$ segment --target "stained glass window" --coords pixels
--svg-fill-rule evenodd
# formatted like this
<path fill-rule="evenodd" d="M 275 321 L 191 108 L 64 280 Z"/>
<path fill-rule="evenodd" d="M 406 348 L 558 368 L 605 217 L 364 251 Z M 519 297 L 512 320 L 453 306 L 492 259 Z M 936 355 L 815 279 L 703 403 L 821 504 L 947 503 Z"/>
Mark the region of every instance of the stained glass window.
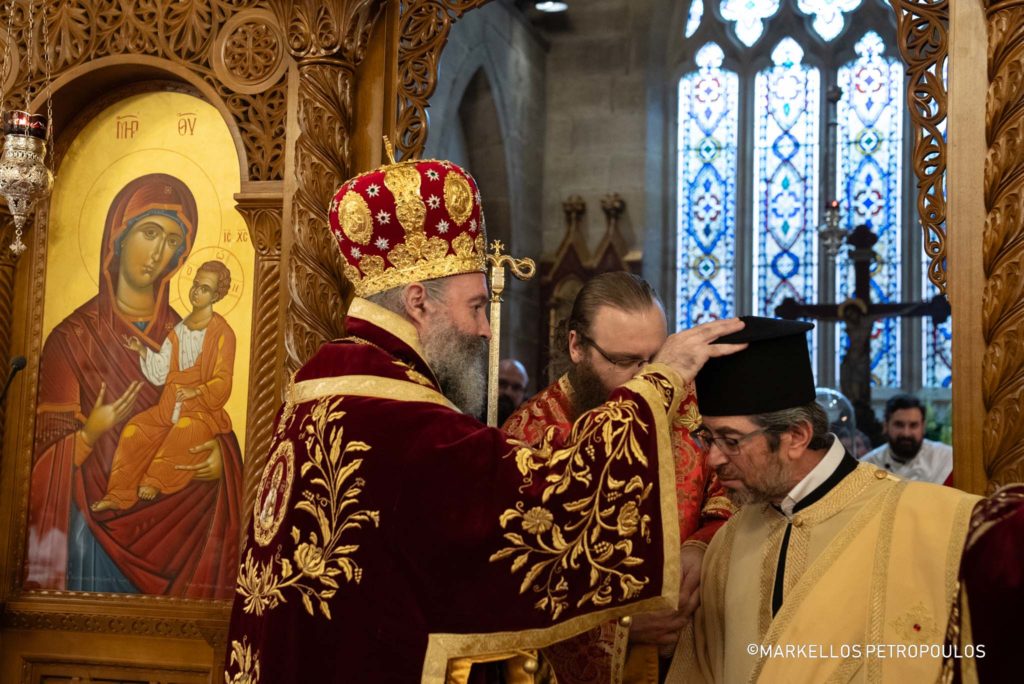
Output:
<path fill-rule="evenodd" d="M 750 313 L 770 316 L 787 296 L 804 303 L 840 302 L 854 294 L 854 276 L 847 252 L 826 260 L 817 232 L 825 200 L 839 199 L 844 229 L 866 223 L 879 238 L 870 286 L 873 303 L 926 300 L 936 293 L 925 275 L 919 280 L 904 248 L 917 241 L 918 224 L 908 222 L 904 127 L 907 123 L 904 68 L 895 47 L 895 17 L 887 27 L 878 21 L 879 9 L 891 13 L 887 0 L 770 0 L 694 0 L 681 9 L 678 31 L 685 47 L 681 58 L 692 60 L 679 81 L 675 195 L 677 218 L 677 324 L 681 329 L 711 318 Z M 950 386 L 950 323 L 935 327 L 930 320 L 915 321 L 912 330 L 898 316 L 878 321 L 872 331 L 871 364 L 873 385 L 900 387 L 919 373 L 923 386 Z M 849 344 L 841 325 L 833 333 L 819 324 L 822 335 L 813 335 L 816 371 L 823 382 L 839 385 L 839 362 Z M 843 93 L 834 111 L 827 105 L 824 88 L 835 83 Z M 713 43 L 691 40 L 697 35 L 716 36 Z M 923 359 L 903 357 L 921 348 Z"/>
<path fill-rule="evenodd" d="M 843 13 L 852 11 L 861 5 L 861 0 L 798 0 L 798 7 L 801 12 L 814 17 L 812 24 L 813 29 L 826 41 L 832 41 L 842 30 L 845 22 Z"/>
<path fill-rule="evenodd" d="M 695 33 L 699 26 L 703 17 L 704 5 L 704 0 L 692 0 L 687 20 L 685 31 L 685 37 L 689 38 Z"/>
<path fill-rule="evenodd" d="M 735 23 L 735 31 L 738 38 L 744 45 L 750 47 L 760 38 L 764 30 L 764 20 L 774 15 L 779 10 L 779 0 L 720 0 L 720 11 L 723 19 Z"/>
<path fill-rule="evenodd" d="M 837 82 L 843 94 L 837 109 L 837 167 L 836 192 L 841 204 L 844 227 L 850 230 L 861 224 L 866 225 L 879 237 L 874 249 L 878 257 L 871 275 L 871 300 L 876 303 L 897 302 L 902 300 L 901 235 L 903 120 L 903 67 L 897 59 L 884 57 L 885 48 L 879 34 L 869 30 L 855 45 L 856 59 L 839 68 Z M 872 332 L 871 347 L 871 370 L 874 384 L 886 386 L 901 385 L 900 362 L 901 337 L 899 318 L 891 317 L 876 321 Z M 854 272 L 849 259 L 840 259 L 838 263 L 846 265 L 837 269 L 839 301 L 854 295 Z M 844 332 L 838 346 L 840 359 L 849 344 Z"/>
<path fill-rule="evenodd" d="M 696 53 L 697 71 L 683 77 L 679 82 L 678 169 L 678 253 L 683 261 L 680 265 L 677 286 L 678 320 L 680 327 L 688 327 L 706 321 L 733 315 L 736 213 L 737 113 L 738 78 L 736 74 L 722 68 L 723 52 L 716 43 L 708 43 Z"/>
<path fill-rule="evenodd" d="M 757 74 L 755 81 L 755 107 L 756 115 L 754 147 L 754 222 L 755 310 L 758 315 L 774 316 L 775 307 L 788 297 L 808 303 L 817 301 L 817 247 L 816 220 L 818 203 L 819 70 L 802 64 L 803 50 L 794 40 L 785 37 L 771 53 L 772 64 Z"/>

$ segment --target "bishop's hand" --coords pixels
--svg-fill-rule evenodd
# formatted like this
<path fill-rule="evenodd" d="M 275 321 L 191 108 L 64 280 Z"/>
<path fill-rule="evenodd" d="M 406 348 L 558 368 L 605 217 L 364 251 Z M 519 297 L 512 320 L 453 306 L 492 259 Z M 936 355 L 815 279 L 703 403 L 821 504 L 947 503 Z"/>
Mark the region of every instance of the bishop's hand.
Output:
<path fill-rule="evenodd" d="M 669 336 L 653 360 L 670 366 L 680 374 L 685 382 L 692 382 L 703 365 L 711 358 L 729 355 L 745 349 L 747 344 L 713 344 L 718 338 L 737 332 L 746 325 L 739 319 L 733 318 L 705 323 Z"/>

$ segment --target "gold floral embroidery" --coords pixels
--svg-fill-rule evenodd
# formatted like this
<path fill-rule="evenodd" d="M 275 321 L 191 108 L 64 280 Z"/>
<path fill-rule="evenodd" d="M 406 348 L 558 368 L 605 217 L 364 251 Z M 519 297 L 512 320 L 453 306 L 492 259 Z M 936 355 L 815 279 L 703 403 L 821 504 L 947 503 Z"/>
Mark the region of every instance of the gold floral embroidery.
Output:
<path fill-rule="evenodd" d="M 294 396 L 295 374 L 293 372 L 285 388 L 285 401 L 275 429 L 275 434 L 279 439 L 283 437 L 294 416 L 295 403 Z"/>
<path fill-rule="evenodd" d="M 452 242 L 452 247 L 458 257 L 463 258 L 472 258 L 474 251 L 483 253 L 484 248 L 482 235 L 475 239 L 466 233 L 462 233 L 454 238 Z"/>
<path fill-rule="evenodd" d="M 240 642 L 236 640 L 232 641 L 229 668 L 238 667 L 238 672 L 232 676 L 225 671 L 224 678 L 225 684 L 258 684 L 260 676 L 259 652 L 253 653 L 246 637 Z"/>
<path fill-rule="evenodd" d="M 284 589 L 298 590 L 306 611 L 313 616 L 313 599 L 317 600 L 320 611 L 328 619 L 332 619 L 327 601 L 334 596 L 339 586 L 337 578 L 341 576 L 348 582 L 361 582 L 362 569 L 351 556 L 360 546 L 342 543 L 343 532 L 359 530 L 366 523 L 379 527 L 379 511 L 353 510 L 366 482 L 353 476 L 362 464 L 363 458 L 348 458 L 351 454 L 368 451 L 372 447 L 361 441 L 345 441 L 342 420 L 346 412 L 338 408 L 344 399 L 340 397 L 324 397 L 318 401 L 309 415 L 298 428 L 297 433 L 303 436 L 309 459 L 300 467 L 299 478 L 307 485 L 294 509 L 304 511 L 314 518 L 318 530 L 309 532 L 307 540 L 300 543 L 301 534 L 297 526 L 291 528 L 291 537 L 296 547 L 291 559 L 282 557 L 280 549 L 266 564 L 255 561 L 250 548 L 239 570 L 237 591 L 244 597 L 243 611 L 259 615 L 286 601 Z"/>
<path fill-rule="evenodd" d="M 385 263 L 383 257 L 372 254 L 363 256 L 360 260 L 360 270 L 369 278 L 381 275 L 385 270 Z"/>
<path fill-rule="evenodd" d="M 419 171 L 415 166 L 397 165 L 388 168 L 384 174 L 384 184 L 393 195 L 395 200 L 397 217 L 408 238 L 415 234 L 423 234 L 426 211 L 426 206 L 420 194 L 421 176 Z"/>
<path fill-rule="evenodd" d="M 694 432 L 702 425 L 702 418 L 696 403 L 692 402 L 687 404 L 685 407 L 681 406 L 679 411 L 673 419 L 673 425 L 680 425 L 689 432 Z"/>
<path fill-rule="evenodd" d="M 550 612 L 553 621 L 569 606 L 569 585 L 564 572 L 589 567 L 589 586 L 576 603 L 576 608 L 588 603 L 602 607 L 613 600 L 616 579 L 622 600 L 635 596 L 651 581 L 630 571 L 645 561 L 632 553 L 635 542 L 651 540 L 650 516 L 642 513 L 641 506 L 650 496 L 653 486 L 636 474 L 627 482 L 613 478 L 611 465 L 624 461 L 647 465 L 648 461 L 636 439 L 635 432 L 648 428 L 639 416 L 637 404 L 631 400 L 616 400 L 589 413 L 573 427 L 569 448 L 553 449 L 550 445 L 551 427 L 540 449 L 532 449 L 523 442 L 511 441 L 520 447 L 513 453 L 526 485 L 532 482 L 533 473 L 545 469 L 548 473 L 540 505 L 528 508 L 522 500 L 501 515 L 499 521 L 503 529 L 510 530 L 503 536 L 511 544 L 490 556 L 492 562 L 513 556 L 511 572 L 516 573 L 528 567 L 519 590 L 523 594 L 532 586 L 534 592 L 544 594 L 535 604 L 536 609 Z M 564 494 L 574 482 L 587 488 L 590 492 L 583 498 L 560 504 L 566 514 L 559 523 L 548 505 L 552 496 Z M 594 444 L 603 445 L 599 455 Z"/>
<path fill-rule="evenodd" d="M 388 258 L 395 267 L 387 267 L 383 258 L 377 254 L 362 256 L 358 269 L 346 261 L 343 267 L 345 276 L 352 285 L 357 296 L 364 297 L 405 284 L 463 273 L 486 272 L 486 258 L 484 237 L 482 231 L 475 238 L 460 240 L 464 235 L 457 236 L 451 243 L 456 253 L 448 255 L 448 245 L 443 239 L 436 237 L 427 239 L 421 233 L 410 236 L 410 243 L 400 243 L 390 250 Z"/>
<path fill-rule="evenodd" d="M 423 386 L 433 388 L 434 384 L 424 375 L 418 371 L 409 363 L 397 359 L 392 362 L 403 369 L 408 379 Z"/>
<path fill-rule="evenodd" d="M 445 258 L 450 245 L 443 239 L 438 237 L 427 238 L 424 234 L 416 233 L 408 236 L 405 242 L 395 245 L 388 254 L 388 260 L 396 267 L 400 269 L 410 268 L 419 261 L 437 261 Z"/>
<path fill-rule="evenodd" d="M 667 409 L 671 404 L 677 394 L 677 390 L 671 381 L 663 375 L 657 372 L 657 368 L 645 367 L 635 379 L 643 381 L 649 384 L 657 390 L 662 402 L 663 408 Z"/>

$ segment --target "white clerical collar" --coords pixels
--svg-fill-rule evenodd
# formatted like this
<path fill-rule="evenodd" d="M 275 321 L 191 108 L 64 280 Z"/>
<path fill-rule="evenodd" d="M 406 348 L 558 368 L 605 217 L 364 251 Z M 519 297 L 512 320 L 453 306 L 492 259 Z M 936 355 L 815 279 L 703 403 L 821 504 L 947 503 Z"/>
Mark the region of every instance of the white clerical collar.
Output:
<path fill-rule="evenodd" d="M 832 443 L 825 455 L 817 465 L 788 493 L 779 506 L 782 512 L 788 517 L 792 516 L 794 508 L 799 502 L 825 482 L 837 469 L 845 454 L 845 447 L 835 435 L 829 434 L 832 438 Z"/>

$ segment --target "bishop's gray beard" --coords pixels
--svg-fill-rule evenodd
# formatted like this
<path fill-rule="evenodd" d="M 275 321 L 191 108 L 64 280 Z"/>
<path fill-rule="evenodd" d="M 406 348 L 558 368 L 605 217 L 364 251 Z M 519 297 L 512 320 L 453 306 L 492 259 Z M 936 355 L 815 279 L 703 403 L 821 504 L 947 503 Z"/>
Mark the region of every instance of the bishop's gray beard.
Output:
<path fill-rule="evenodd" d="M 482 416 L 486 398 L 487 376 L 487 343 L 483 338 L 460 331 L 448 320 L 425 333 L 421 340 L 426 361 L 436 376 L 442 393 L 465 414 L 477 417 Z"/>

